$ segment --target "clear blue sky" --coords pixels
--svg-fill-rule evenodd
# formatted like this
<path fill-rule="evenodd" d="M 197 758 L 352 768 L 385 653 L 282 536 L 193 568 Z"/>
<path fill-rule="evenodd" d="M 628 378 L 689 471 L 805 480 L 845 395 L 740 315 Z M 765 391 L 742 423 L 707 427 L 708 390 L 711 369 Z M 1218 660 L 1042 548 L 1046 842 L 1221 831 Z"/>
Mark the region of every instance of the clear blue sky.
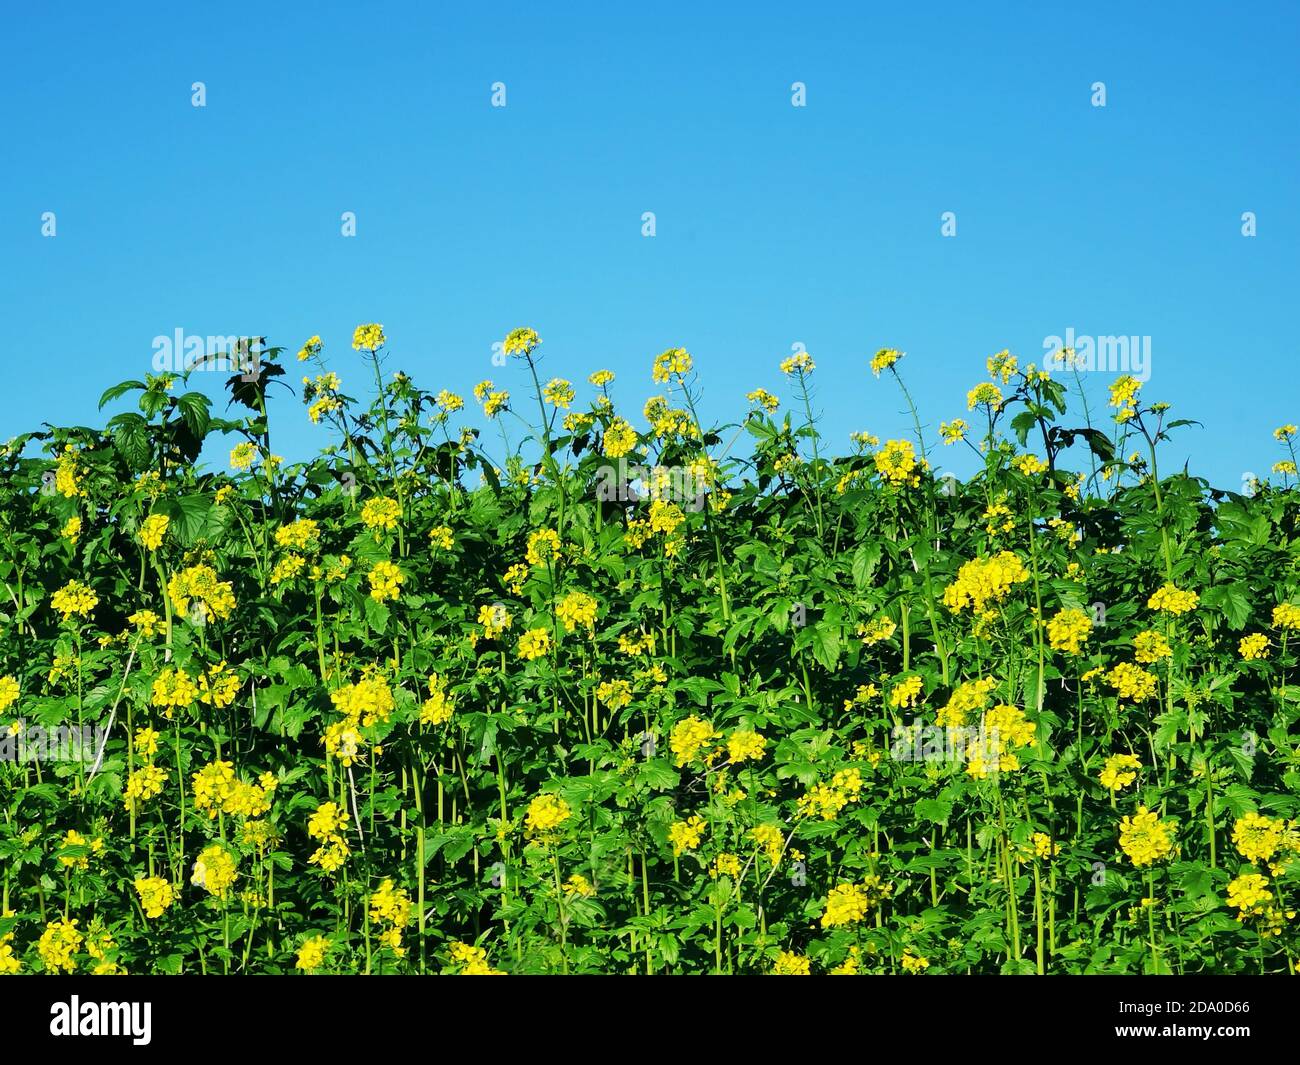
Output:
<path fill-rule="evenodd" d="M 319 332 L 347 384 L 362 379 L 348 341 L 358 321 L 383 322 L 399 366 L 425 386 L 464 392 L 489 375 L 523 398 L 521 367 L 492 368 L 491 344 L 516 325 L 533 325 L 545 339 L 546 372 L 576 381 L 602 365 L 619 373 L 616 396 L 637 406 L 652 392 L 648 362 L 666 346 L 687 346 L 704 376 L 707 413 L 739 414 L 746 389 L 783 385 L 775 364 L 801 341 L 817 360 L 818 404 L 837 443 L 855 428 L 899 436 L 909 427 L 894 390 L 865 369 L 876 347 L 896 346 L 929 423 L 958 415 L 987 355 L 1004 347 L 1035 361 L 1052 333 L 1150 335 L 1153 372 L 1145 393 L 1202 422 L 1172 452 L 1218 484 L 1238 488 L 1243 471 L 1264 473 L 1277 457 L 1270 429 L 1300 418 L 1293 318 L 1299 271 L 1297 8 L 1280 4 L 787 4 L 544 5 L 495 1 L 489 4 L 20 5 L 8 11 L 0 113 L 9 153 L 0 178 L 0 254 L 8 375 L 0 397 L 0 440 L 44 421 L 100 424 L 95 404 L 104 386 L 148 371 L 155 335 L 261 333 L 293 350 Z M 296 398 L 275 410 L 278 450 L 301 459 L 318 440 Z M 341 212 L 356 211 L 358 236 L 340 237 Z M 1241 236 L 1241 212 L 1256 212 L 1259 236 Z M 957 237 L 940 237 L 942 212 L 957 213 Z M 793 81 L 807 83 L 807 107 L 790 106 Z M 1107 107 L 1090 106 L 1092 82 L 1106 82 Z M 507 107 L 489 106 L 494 81 L 507 84 Z M 192 82 L 206 82 L 207 107 L 191 107 Z M 40 236 L 44 211 L 57 213 L 57 237 Z M 657 237 L 641 237 L 643 211 L 656 212 Z"/>

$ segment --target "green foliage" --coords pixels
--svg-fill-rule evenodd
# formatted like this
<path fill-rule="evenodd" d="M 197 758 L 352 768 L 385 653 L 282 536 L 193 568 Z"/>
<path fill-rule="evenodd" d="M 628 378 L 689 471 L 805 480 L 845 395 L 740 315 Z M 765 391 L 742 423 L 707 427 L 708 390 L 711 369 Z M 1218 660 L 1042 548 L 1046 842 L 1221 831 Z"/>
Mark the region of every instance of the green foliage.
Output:
<path fill-rule="evenodd" d="M 1297 818 L 1297 496 L 1290 467 L 1247 497 L 1156 470 L 1158 447 L 1178 426 L 1129 379 L 1112 388 L 1115 428 L 1068 424 L 1068 379 L 1020 369 L 1003 353 L 969 401 L 977 426 L 945 422 L 942 438 L 978 455 L 979 472 L 965 482 L 933 476 L 935 441 L 856 438 L 850 454 L 828 458 L 812 412 L 812 360 L 786 360 L 794 414 L 762 395 L 739 425 L 700 427 L 690 355 L 676 348 L 656 358 L 648 428 L 625 441 L 608 380 L 581 412 L 537 377 L 536 334 L 518 330 L 505 341 L 513 370 L 530 374 L 536 417 L 521 420 L 505 391 L 484 383 L 485 426 L 502 437 L 495 459 L 477 429 L 453 429 L 462 400 L 382 373 L 382 330 L 360 326 L 346 377 L 372 374 L 378 394 L 368 407 L 344 393 L 313 337 L 304 402 L 329 444 L 312 462 L 287 466 L 271 452 L 266 390 L 285 374 L 276 348 L 226 383 L 236 417 L 214 418 L 208 398 L 173 373 L 108 388 L 100 406 L 135 398 L 102 429 L 45 426 L 0 450 L 0 876 L 0 970 L 191 972 L 902 972 L 1001 973 L 1283 972 L 1294 967 Z M 108 730 L 81 758 L 21 757 L 26 745 L 60 727 Z M 203 468 L 197 456 L 220 433 L 232 445 L 233 476 Z M 901 383 L 896 352 L 873 363 Z M 730 446 L 747 431 L 754 452 L 738 459 Z"/>

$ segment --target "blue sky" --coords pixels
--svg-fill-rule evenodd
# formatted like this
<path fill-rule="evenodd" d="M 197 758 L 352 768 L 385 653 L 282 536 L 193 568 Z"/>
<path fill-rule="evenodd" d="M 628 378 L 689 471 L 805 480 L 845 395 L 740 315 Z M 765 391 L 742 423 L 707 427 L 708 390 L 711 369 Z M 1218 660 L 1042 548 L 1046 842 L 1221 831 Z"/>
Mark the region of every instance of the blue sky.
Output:
<path fill-rule="evenodd" d="M 0 112 L 12 154 L 0 177 L 0 259 L 10 385 L 0 392 L 0 440 L 45 421 L 100 424 L 95 404 L 104 386 L 148 371 L 156 335 L 263 334 L 293 350 L 317 332 L 347 385 L 363 378 L 348 341 L 357 322 L 382 321 L 399 366 L 425 387 L 468 391 L 484 376 L 524 397 L 523 368 L 491 366 L 491 345 L 515 325 L 531 325 L 544 337 L 545 371 L 581 382 L 599 366 L 617 371 L 616 398 L 637 406 L 651 393 L 650 359 L 670 345 L 689 348 L 703 377 L 706 415 L 738 416 L 749 388 L 783 386 L 776 365 L 799 341 L 813 354 L 824 428 L 840 446 L 852 429 L 901 436 L 910 426 L 894 388 L 869 376 L 867 359 L 881 345 L 907 350 L 904 371 L 929 424 L 958 415 L 989 354 L 1004 348 L 1036 361 L 1049 334 L 1151 336 L 1150 396 L 1205 424 L 1181 436 L 1169 455 L 1226 488 L 1279 459 L 1270 430 L 1300 417 L 1291 312 L 1299 273 L 1297 9 L 1282 5 L 972 4 L 667 4 L 616 11 L 607 4 L 494 4 L 263 5 L 27 5 L 10 13 Z M 295 398 L 272 409 L 278 450 L 302 459 L 320 442 Z M 357 237 L 340 236 L 342 212 L 357 213 Z M 1242 212 L 1256 212 L 1258 237 L 1241 236 Z M 957 236 L 940 236 L 942 212 L 956 212 Z M 207 107 L 191 107 L 192 82 L 206 83 Z M 807 107 L 791 107 L 792 82 L 806 83 Z M 1089 387 L 1102 402 L 1111 375 L 1094 374 Z M 657 236 L 641 236 L 642 212 L 656 213 Z M 1106 83 L 1106 108 L 1091 106 L 1093 82 Z M 506 83 L 507 107 L 489 105 L 496 81 Z M 56 213 L 57 237 L 40 235 L 45 211 Z"/>

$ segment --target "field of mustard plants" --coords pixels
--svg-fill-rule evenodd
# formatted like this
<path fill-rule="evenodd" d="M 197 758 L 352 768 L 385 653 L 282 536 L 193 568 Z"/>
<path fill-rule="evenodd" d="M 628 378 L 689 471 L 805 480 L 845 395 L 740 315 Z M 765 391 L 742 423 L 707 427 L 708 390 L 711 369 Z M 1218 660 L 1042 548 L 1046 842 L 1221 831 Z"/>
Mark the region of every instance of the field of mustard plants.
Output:
<path fill-rule="evenodd" d="M 888 348 L 863 361 L 863 388 L 911 410 L 916 432 L 884 442 L 864 431 L 838 449 L 817 432 L 814 359 L 804 351 L 776 360 L 731 425 L 701 424 L 697 368 L 685 349 L 667 349 L 649 367 L 656 395 L 638 410 L 606 370 L 575 384 L 540 372 L 541 338 L 524 328 L 505 338 L 508 381 L 477 385 L 478 429 L 465 426 L 465 399 L 392 372 L 382 326 L 366 323 L 336 358 L 313 336 L 298 353 L 305 411 L 322 443 L 313 461 L 290 465 L 274 453 L 268 408 L 294 355 L 274 347 L 231 371 L 224 415 L 180 373 L 110 387 L 106 428 L 44 427 L 0 449 L 0 973 L 820 974 L 1295 973 L 1297 958 L 1300 586 L 1294 424 L 1276 429 L 1273 477 L 1232 493 L 1160 465 L 1162 447 L 1184 422 L 1127 376 L 1113 381 L 1106 411 L 1088 410 L 1082 372 L 1045 372 L 1002 351 L 935 432 L 910 403 L 901 352 Z M 936 477 L 945 448 L 973 452 L 976 475 Z M 219 473 L 198 460 L 203 447 L 230 459 Z"/>

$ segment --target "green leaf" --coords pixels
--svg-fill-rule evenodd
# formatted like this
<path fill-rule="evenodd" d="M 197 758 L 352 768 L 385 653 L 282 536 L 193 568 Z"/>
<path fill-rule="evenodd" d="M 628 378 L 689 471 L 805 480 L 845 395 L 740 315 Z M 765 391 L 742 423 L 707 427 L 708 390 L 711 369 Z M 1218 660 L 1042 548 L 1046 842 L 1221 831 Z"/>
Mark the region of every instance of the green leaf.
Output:
<path fill-rule="evenodd" d="M 373 630 L 381 635 L 385 633 L 390 617 L 390 609 L 384 604 L 379 602 L 367 595 L 364 601 L 364 610 L 368 623 Z"/>
<path fill-rule="evenodd" d="M 116 450 L 130 469 L 136 472 L 142 472 L 150 468 L 152 457 L 152 445 L 147 422 L 140 415 L 133 413 L 124 413 L 113 418 L 109 423 L 110 437 Z"/>
<path fill-rule="evenodd" d="M 183 394 L 177 399 L 177 404 L 184 422 L 197 439 L 201 439 L 206 435 L 210 422 L 210 399 L 202 393 L 192 391 Z"/>
<path fill-rule="evenodd" d="M 1241 631 L 1246 625 L 1251 613 L 1250 605 L 1245 586 L 1240 583 L 1233 583 L 1224 585 L 1216 585 L 1206 590 L 1202 597 L 1204 605 L 1218 610 L 1234 631 Z"/>
<path fill-rule="evenodd" d="M 880 560 L 882 552 L 881 545 L 873 541 L 860 544 L 854 552 L 851 568 L 852 576 L 855 588 L 860 591 L 864 590 L 870 582 L 871 577 Z"/>
<path fill-rule="evenodd" d="M 112 386 L 104 391 L 99 400 L 98 409 L 102 410 L 108 403 L 134 389 L 144 390 L 148 386 L 143 382 L 136 380 L 128 380 Z"/>

